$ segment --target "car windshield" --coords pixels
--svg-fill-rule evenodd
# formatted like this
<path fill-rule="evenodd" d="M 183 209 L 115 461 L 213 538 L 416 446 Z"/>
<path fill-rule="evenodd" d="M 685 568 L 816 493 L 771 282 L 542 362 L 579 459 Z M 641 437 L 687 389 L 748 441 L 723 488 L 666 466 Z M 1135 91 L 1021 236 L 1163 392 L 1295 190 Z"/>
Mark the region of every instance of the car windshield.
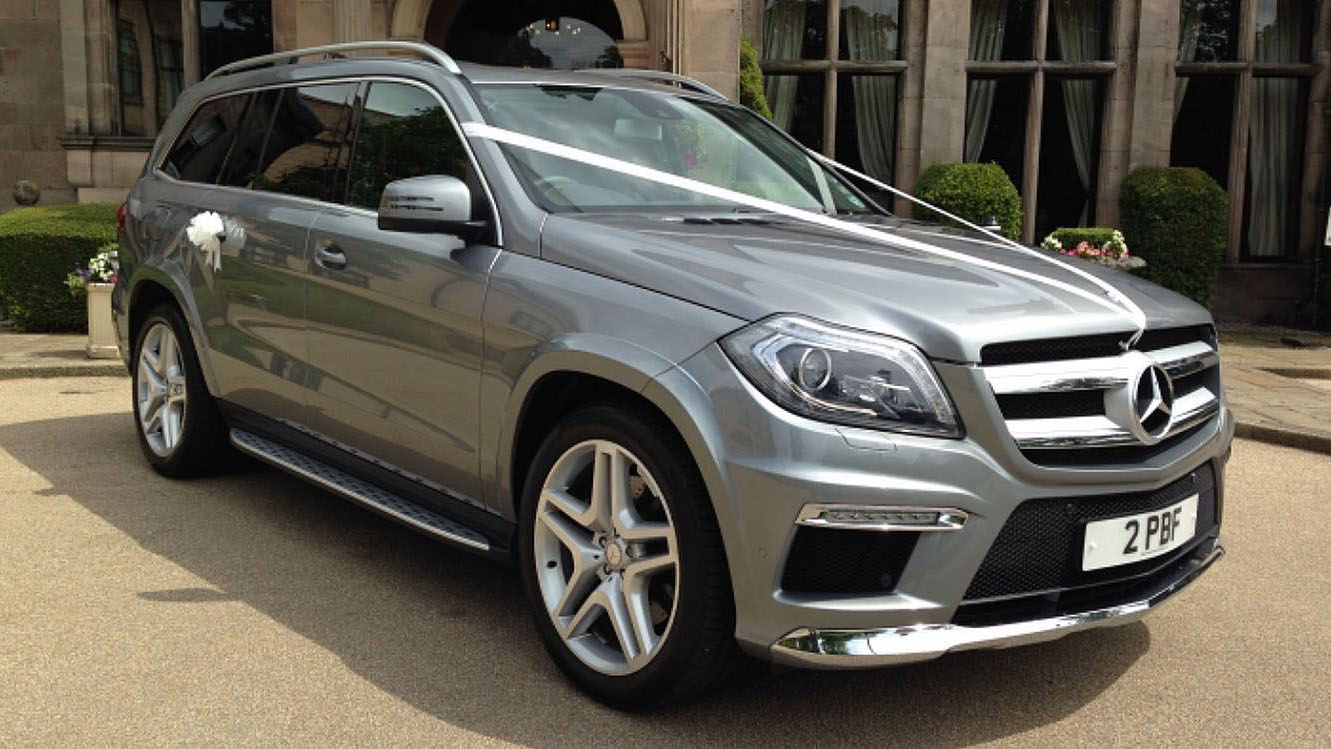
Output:
<path fill-rule="evenodd" d="M 873 212 L 869 204 L 833 172 L 825 168 L 771 126 L 746 109 L 714 101 L 642 90 L 594 87 L 514 84 L 479 85 L 479 97 L 493 124 L 506 129 L 805 210 L 840 214 Z M 734 209 L 738 204 L 561 157 L 506 145 L 523 181 L 553 210 Z"/>

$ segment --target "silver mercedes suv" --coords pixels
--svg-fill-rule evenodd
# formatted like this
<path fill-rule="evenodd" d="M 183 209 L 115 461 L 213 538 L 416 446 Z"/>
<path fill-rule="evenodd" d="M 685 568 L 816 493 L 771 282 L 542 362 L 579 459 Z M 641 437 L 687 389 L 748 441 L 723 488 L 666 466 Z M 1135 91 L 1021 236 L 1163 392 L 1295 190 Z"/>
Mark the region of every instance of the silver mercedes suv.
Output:
<path fill-rule="evenodd" d="M 176 478 L 215 470 L 234 448 L 447 542 L 517 565 L 545 647 L 574 684 L 608 705 L 638 709 L 692 697 L 721 683 L 755 657 L 790 666 L 839 669 L 907 663 L 970 648 L 1004 647 L 1135 620 L 1191 582 L 1221 554 L 1222 478 L 1234 427 L 1223 397 L 1213 320 L 1201 306 L 1134 276 L 998 242 L 992 237 L 896 217 L 879 208 L 862 181 L 696 81 L 649 71 L 563 72 L 460 66 L 433 46 L 399 42 L 350 44 L 284 53 L 225 66 L 181 96 L 121 214 L 122 268 L 113 305 L 144 455 L 158 472 Z"/>

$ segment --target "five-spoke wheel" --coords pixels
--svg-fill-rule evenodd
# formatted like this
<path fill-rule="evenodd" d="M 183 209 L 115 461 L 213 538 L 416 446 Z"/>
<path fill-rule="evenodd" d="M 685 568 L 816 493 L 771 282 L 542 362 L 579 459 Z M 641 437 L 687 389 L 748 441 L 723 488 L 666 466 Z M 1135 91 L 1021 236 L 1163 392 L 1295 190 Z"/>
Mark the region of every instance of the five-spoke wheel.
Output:
<path fill-rule="evenodd" d="M 536 510 L 534 563 L 542 597 L 555 628 L 573 653 L 586 665 L 605 674 L 627 674 L 650 662 L 670 629 L 678 584 L 677 543 L 668 508 L 662 503 L 660 487 L 636 456 L 626 448 L 608 440 L 589 440 L 570 447 L 559 457 L 545 479 Z"/>
<path fill-rule="evenodd" d="M 154 469 L 165 475 L 179 477 L 211 473 L 226 464 L 229 453 L 226 428 L 218 408 L 208 392 L 188 328 L 178 309 L 174 305 L 162 304 L 151 310 L 136 324 L 131 372 L 134 415 L 143 452 Z"/>
<path fill-rule="evenodd" d="M 689 451 L 668 420 L 651 409 L 621 402 L 588 405 L 566 414 L 535 453 L 525 478 L 519 510 L 518 562 L 543 642 L 557 664 L 578 686 L 605 703 L 623 709 L 642 709 L 698 696 L 739 671 L 744 658 L 736 645 L 733 594 L 723 545 L 709 494 Z"/>
<path fill-rule="evenodd" d="M 186 379 L 179 343 L 169 325 L 163 321 L 157 321 L 144 334 L 138 352 L 136 387 L 136 411 L 142 433 L 150 449 L 159 456 L 167 457 L 175 450 L 184 433 L 187 400 Z"/>

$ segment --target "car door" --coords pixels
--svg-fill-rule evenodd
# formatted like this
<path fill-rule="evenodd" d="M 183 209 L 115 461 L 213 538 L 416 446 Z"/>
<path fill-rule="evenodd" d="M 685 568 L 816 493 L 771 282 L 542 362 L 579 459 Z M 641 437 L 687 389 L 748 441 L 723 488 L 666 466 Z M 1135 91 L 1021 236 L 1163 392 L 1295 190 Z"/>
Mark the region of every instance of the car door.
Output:
<path fill-rule="evenodd" d="M 489 241 L 470 241 L 448 234 L 421 234 L 379 230 L 376 211 L 384 185 L 393 180 L 426 175 L 452 175 L 471 185 L 477 216 L 491 214 L 472 163 L 450 114 L 433 91 L 408 82 L 376 81 L 369 84 L 346 177 L 344 207 L 325 210 L 312 225 L 306 312 L 310 368 L 306 379 L 311 426 L 326 439 L 461 499 L 479 500 L 478 461 L 478 396 L 482 347 L 481 313 L 489 271 L 499 251 Z"/>
<path fill-rule="evenodd" d="M 217 299 L 217 308 L 205 321 L 223 399 L 273 419 L 302 424 L 307 414 L 304 387 L 307 351 L 304 327 L 305 284 L 309 226 L 326 206 L 342 157 L 358 83 L 352 82 L 271 89 L 255 93 L 217 189 L 210 196 L 210 209 L 217 214 L 204 229 L 220 229 L 216 261 L 203 275 L 204 292 Z"/>

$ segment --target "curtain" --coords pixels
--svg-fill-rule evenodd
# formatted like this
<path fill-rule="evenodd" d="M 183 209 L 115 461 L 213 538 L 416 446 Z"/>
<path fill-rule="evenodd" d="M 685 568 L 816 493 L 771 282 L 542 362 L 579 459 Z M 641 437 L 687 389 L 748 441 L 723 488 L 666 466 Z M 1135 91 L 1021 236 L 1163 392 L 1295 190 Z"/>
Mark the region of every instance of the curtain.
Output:
<path fill-rule="evenodd" d="M 1184 0 L 1181 11 L 1180 26 L 1179 53 L 1178 60 L 1182 62 L 1191 62 L 1195 60 L 1200 39 L 1203 22 L 1203 12 L 1206 6 L 1205 0 Z M 1187 77 L 1177 77 L 1174 95 L 1174 117 L 1176 120 L 1180 112 L 1189 82 Z"/>
<path fill-rule="evenodd" d="M 765 60 L 800 60 L 805 29 L 806 1 L 802 0 L 769 0 L 764 12 L 763 56 Z M 794 75 L 766 75 L 765 80 L 765 93 L 772 111 L 774 124 L 789 132 L 794 122 L 797 90 L 800 78 Z"/>
<path fill-rule="evenodd" d="M 973 0 L 969 48 L 969 59 L 974 60 L 998 60 L 1004 34 L 1007 0 Z M 982 152 L 991 118 L 996 92 L 997 80 L 971 80 L 968 85 L 968 93 L 966 107 L 966 130 L 964 150 L 964 160 L 968 162 L 978 161 Z"/>
<path fill-rule="evenodd" d="M 889 75 L 853 75 L 851 79 L 855 108 L 855 125 L 858 149 L 862 165 L 868 174 L 889 183 L 894 182 L 894 167 L 897 103 L 897 78 Z M 878 61 L 898 58 L 899 20 L 897 0 L 860 0 L 855 5 L 843 3 L 842 24 L 846 37 L 849 59 L 859 61 Z"/>
<path fill-rule="evenodd" d="M 1252 107 L 1250 125 L 1248 202 L 1249 220 L 1247 236 L 1249 254 L 1258 257 L 1272 257 L 1286 254 L 1289 233 L 1290 203 L 1297 199 L 1293 189 L 1301 160 L 1298 148 L 1298 123 L 1300 86 L 1298 79 L 1254 78 L 1252 82 Z M 1260 61 L 1282 61 L 1297 60 L 1300 53 L 1299 0 L 1278 0 L 1276 20 L 1258 32 L 1256 58 Z"/>
<path fill-rule="evenodd" d="M 1095 149 L 1097 81 L 1089 79 L 1070 79 L 1061 81 L 1064 98 L 1065 111 L 1077 174 L 1087 197 L 1078 222 L 1084 226 L 1089 218 Z M 1063 61 L 1077 62 L 1095 59 L 1099 46 L 1098 0 L 1060 0 L 1052 6 L 1053 18 Z"/>

